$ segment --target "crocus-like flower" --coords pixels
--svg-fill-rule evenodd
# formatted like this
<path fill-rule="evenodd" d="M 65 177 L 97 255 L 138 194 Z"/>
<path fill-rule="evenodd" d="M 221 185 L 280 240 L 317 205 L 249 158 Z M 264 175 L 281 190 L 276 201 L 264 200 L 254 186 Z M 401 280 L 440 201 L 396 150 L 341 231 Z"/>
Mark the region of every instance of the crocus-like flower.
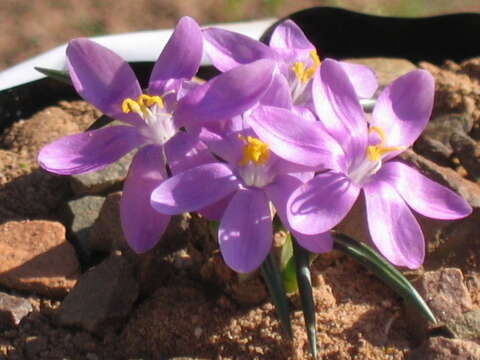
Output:
<path fill-rule="evenodd" d="M 366 118 L 358 101 L 354 89 L 343 68 L 338 62 L 328 59 L 323 62 L 320 72 L 313 85 L 313 93 L 317 114 L 324 126 L 341 147 L 333 150 L 334 157 L 338 160 L 331 170 L 322 172 L 295 190 L 287 202 L 287 214 L 289 225 L 298 232 L 310 235 L 327 231 L 335 226 L 346 216 L 362 190 L 365 198 L 369 231 L 373 242 L 384 256 L 396 265 L 417 268 L 423 263 L 425 249 L 423 234 L 410 208 L 425 216 L 438 219 L 457 219 L 469 215 L 472 210 L 468 203 L 452 191 L 430 180 L 394 157 L 413 144 L 425 127 L 432 112 L 434 89 L 434 78 L 426 71 L 416 70 L 401 77 L 385 88 L 379 97 L 370 119 Z M 271 150 L 285 159 L 313 167 L 318 166 L 323 155 L 317 149 L 322 140 L 311 122 L 294 122 L 285 117 L 279 120 L 282 110 L 262 106 L 252 116 L 251 125 L 263 141 L 269 141 Z M 299 242 L 308 249 L 310 244 L 305 243 Z M 286 130 L 295 127 L 296 132 Z"/>
<path fill-rule="evenodd" d="M 150 205 L 150 192 L 168 177 L 167 167 L 172 173 L 181 172 L 192 166 L 215 160 L 194 133 L 183 130 L 186 119 L 193 121 L 192 117 L 205 118 L 229 118 L 243 112 L 254 104 L 270 84 L 273 70 L 269 61 L 259 62 L 227 72 L 202 85 L 195 84 L 191 80 L 198 70 L 202 55 L 203 45 L 202 33 L 197 23 L 189 17 L 183 17 L 177 25 L 173 34 L 154 66 L 147 91 L 143 92 L 130 66 L 116 54 L 90 40 L 80 39 L 71 41 L 67 49 L 67 60 L 70 77 L 77 92 L 86 100 L 114 119 L 122 121 L 125 125 L 113 126 L 64 137 L 44 147 L 39 153 L 38 160 L 44 169 L 59 174 L 79 174 L 101 169 L 117 160 L 135 148 L 140 148 L 134 158 L 124 185 L 120 208 L 122 227 L 130 246 L 137 252 L 143 252 L 154 246 L 167 226 L 170 217 L 154 211 Z"/>
<path fill-rule="evenodd" d="M 204 30 L 205 44 L 205 50 L 215 66 L 221 71 L 226 71 L 241 64 L 246 64 L 259 59 L 270 59 L 276 61 L 285 80 L 277 79 L 277 85 L 285 81 L 291 93 L 293 105 L 302 107 L 313 108 L 311 93 L 312 80 L 317 72 L 321 65 L 319 57 L 314 46 L 307 38 L 301 29 L 292 20 L 286 20 L 277 26 L 273 32 L 268 46 L 244 35 L 217 28 L 208 28 Z M 358 96 L 362 98 L 370 98 L 378 87 L 374 72 L 369 68 L 363 65 L 341 62 L 341 65 L 348 74 Z"/>
<path fill-rule="evenodd" d="M 219 245 L 226 264 L 236 271 L 243 273 L 252 271 L 259 267 L 271 249 L 272 241 L 272 212 L 270 200 L 275 207 L 282 220 L 286 220 L 285 215 L 286 202 L 290 193 L 307 179 L 313 177 L 313 172 L 300 172 L 305 168 L 289 163 L 270 152 L 268 144 L 261 141 L 251 129 L 239 126 L 237 131 L 231 131 L 218 139 L 212 149 L 226 161 L 201 165 L 174 176 L 165 181 L 152 192 L 152 206 L 160 212 L 173 215 L 187 211 L 196 211 L 220 203 L 222 204 L 222 210 L 219 214 L 220 221 L 219 234 Z M 332 240 L 328 233 L 317 237 L 316 250 L 322 252 L 332 250 Z M 242 123 L 242 118 L 231 120 Z"/>

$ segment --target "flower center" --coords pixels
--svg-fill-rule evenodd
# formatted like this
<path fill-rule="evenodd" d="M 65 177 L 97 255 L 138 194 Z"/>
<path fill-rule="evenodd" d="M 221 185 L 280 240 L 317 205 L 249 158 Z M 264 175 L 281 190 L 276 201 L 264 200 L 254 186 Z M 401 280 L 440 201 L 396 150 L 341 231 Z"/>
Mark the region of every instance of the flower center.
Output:
<path fill-rule="evenodd" d="M 379 144 L 375 145 L 371 145 L 367 147 L 367 157 L 369 161 L 375 162 L 381 160 L 382 156 L 388 153 L 393 151 L 397 151 L 403 149 L 400 147 L 385 147 L 384 145 L 386 136 L 382 129 L 377 126 L 373 126 L 369 128 L 369 133 L 375 133 L 379 136 L 380 140 L 381 140 Z"/>
<path fill-rule="evenodd" d="M 122 102 L 122 111 L 125 113 L 129 113 L 133 112 L 138 114 L 143 120 L 146 125 L 138 130 L 152 143 L 162 145 L 175 135 L 176 131 L 172 118 L 172 114 L 165 111 L 165 104 L 164 99 L 160 96 L 152 96 L 144 94 L 141 94 L 137 99 L 127 98 Z"/>
<path fill-rule="evenodd" d="M 243 150 L 243 157 L 238 165 L 244 166 L 251 162 L 256 165 L 264 165 L 268 161 L 270 154 L 268 145 L 263 142 L 257 138 L 249 136 L 246 138 L 239 134 L 239 138 L 245 142 Z"/>
<path fill-rule="evenodd" d="M 243 157 L 239 163 L 240 166 L 239 173 L 245 185 L 248 186 L 262 187 L 270 183 L 273 179 L 270 173 L 268 164 L 267 163 L 270 157 L 270 154 L 268 145 L 257 138 L 249 136 L 245 137 L 239 134 L 239 137 L 245 144 L 243 148 Z"/>
<path fill-rule="evenodd" d="M 363 185 L 367 181 L 369 177 L 373 175 L 379 171 L 382 165 L 382 156 L 390 152 L 401 150 L 401 147 L 388 147 L 384 146 L 386 137 L 385 134 L 381 128 L 377 126 L 373 126 L 369 128 L 369 133 L 374 135 L 381 141 L 374 145 L 369 145 L 367 148 L 366 157 L 350 171 L 348 175 L 351 180 L 358 185 Z"/>
<path fill-rule="evenodd" d="M 305 84 L 309 82 L 314 75 L 316 71 L 320 65 L 320 60 L 316 50 L 310 51 L 310 56 L 312 61 L 312 65 L 308 68 L 305 63 L 301 61 L 296 61 L 292 67 L 293 72 L 295 73 L 296 77 L 301 83 Z"/>

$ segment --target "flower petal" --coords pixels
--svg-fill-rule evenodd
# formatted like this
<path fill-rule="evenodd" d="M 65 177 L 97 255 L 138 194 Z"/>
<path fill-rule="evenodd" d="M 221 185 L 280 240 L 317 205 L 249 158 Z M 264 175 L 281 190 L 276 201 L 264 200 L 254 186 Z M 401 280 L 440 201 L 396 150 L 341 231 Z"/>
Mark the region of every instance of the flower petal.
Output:
<path fill-rule="evenodd" d="M 202 58 L 203 50 L 203 41 L 201 29 L 195 20 L 188 16 L 184 16 L 179 20 L 173 33 L 156 62 L 151 75 L 149 85 L 149 92 L 152 94 L 158 94 L 162 95 L 165 91 L 165 84 L 168 80 L 175 79 L 185 79 L 190 80 L 197 72 Z"/>
<path fill-rule="evenodd" d="M 226 164 L 218 163 L 211 163 L 198 166 L 181 173 L 170 178 L 165 181 L 152 192 L 151 201 L 153 207 L 158 211 L 162 213 L 171 215 L 178 214 L 189 211 L 196 211 L 206 207 L 218 201 L 239 189 L 239 182 L 231 170 Z"/>
<path fill-rule="evenodd" d="M 139 134 L 136 128 L 129 126 L 112 126 L 64 137 L 49 144 L 42 148 L 38 156 L 38 160 L 42 168 L 54 173 L 63 175 L 78 174 L 95 171 L 103 168 L 117 160 L 144 142 L 144 138 Z"/>
<path fill-rule="evenodd" d="M 359 98 L 371 98 L 374 94 L 378 87 L 378 83 L 377 78 L 374 71 L 370 68 L 364 65 L 345 62 L 339 62 L 343 69 L 346 73 L 352 84 L 354 88 L 355 92 Z"/>
<path fill-rule="evenodd" d="M 286 78 L 282 74 L 278 73 L 274 75 L 272 83 L 270 88 L 264 95 L 259 102 L 263 105 L 273 106 L 291 109 L 293 105 L 292 100 L 291 94 L 290 87 Z"/>
<path fill-rule="evenodd" d="M 330 59 L 326 59 L 320 66 L 320 75 L 315 77 L 313 81 L 313 93 L 315 108 L 320 120 L 325 126 L 330 133 L 342 146 L 344 150 L 348 161 L 355 164 L 363 160 L 366 151 L 368 136 L 368 129 L 366 119 L 354 89 L 342 65 L 337 61 Z"/>
<path fill-rule="evenodd" d="M 268 144 L 271 151 L 288 161 L 299 164 L 316 168 L 320 168 L 337 169 L 344 168 L 343 159 L 344 156 L 343 151 L 336 141 L 324 130 L 322 125 L 318 122 L 305 121 L 297 115 L 286 109 L 265 106 L 261 106 L 253 111 L 249 118 L 249 123 L 261 140 Z"/>
<path fill-rule="evenodd" d="M 333 228 L 345 217 L 352 207 L 358 196 L 360 188 L 353 183 L 344 175 L 340 173 L 330 172 L 326 172 L 318 175 L 314 178 L 303 185 L 293 192 L 287 204 L 287 212 L 288 222 L 293 229 L 303 234 L 310 235 L 314 235 L 326 232 Z"/>
<path fill-rule="evenodd" d="M 384 145 L 388 147 L 393 147 L 397 146 L 408 147 L 417 139 L 426 126 L 432 111 L 435 88 L 434 80 L 431 74 L 424 70 L 416 70 L 400 77 L 382 91 L 378 99 L 372 114 L 371 125 L 376 126 L 382 129 L 386 136 Z M 393 154 L 386 158 L 390 158 L 394 156 Z"/>
<path fill-rule="evenodd" d="M 376 174 L 374 179 L 382 180 L 387 182 L 392 185 L 410 207 L 417 212 L 429 218 L 442 219 L 458 219 L 470 215 L 472 209 L 468 202 L 451 190 L 429 179 L 416 170 L 401 162 L 397 161 L 389 161 L 383 165 L 382 169 Z"/>
<path fill-rule="evenodd" d="M 170 216 L 162 214 L 154 210 L 150 204 L 150 195 L 154 188 L 158 186 L 167 176 L 161 147 L 151 145 L 143 148 L 136 154 L 131 164 L 127 178 L 124 184 L 122 196 L 120 203 L 120 212 L 122 228 L 129 245 L 135 252 L 142 253 L 154 247 L 164 232 L 170 220 Z"/>
<path fill-rule="evenodd" d="M 413 269 L 417 269 L 423 263 L 425 251 L 424 240 L 423 234 L 417 221 L 401 197 L 390 184 L 384 181 L 374 181 L 369 183 L 364 186 L 367 214 L 368 225 L 371 237 L 374 243 L 379 250 L 389 261 L 398 266 L 404 266 Z"/>
<path fill-rule="evenodd" d="M 275 53 L 266 45 L 245 35 L 217 28 L 208 28 L 203 30 L 205 42 L 205 52 L 212 62 L 214 66 L 223 72 L 230 70 L 240 65 L 250 63 L 260 59 L 275 59 Z"/>
<path fill-rule="evenodd" d="M 250 272 L 258 268 L 262 263 L 268 254 L 271 248 L 273 235 L 271 218 L 269 204 L 264 192 L 258 189 L 250 188 L 240 190 L 235 194 L 225 212 L 220 224 L 219 233 L 219 243 L 220 249 L 226 264 L 234 270 L 240 273 L 245 273 Z"/>
<path fill-rule="evenodd" d="M 270 39 L 269 45 L 274 48 L 289 50 L 306 50 L 308 51 L 315 50 L 315 48 L 305 35 L 301 28 L 295 23 L 292 20 L 288 19 L 278 25 L 273 32 Z"/>
<path fill-rule="evenodd" d="M 129 98 L 136 99 L 142 92 L 137 79 L 133 71 L 128 64 L 119 56 L 110 50 L 90 40 L 81 38 L 70 41 L 66 51 L 68 68 L 73 85 L 81 97 L 97 107 L 103 112 L 111 117 L 134 124 L 141 121 L 137 114 L 126 114 L 122 112 L 122 103 L 124 99 Z"/>
<path fill-rule="evenodd" d="M 175 116 L 175 120 L 178 126 L 182 126 L 190 124 L 193 126 L 198 125 L 202 122 L 225 120 L 240 114 L 249 109 L 259 101 L 262 96 L 270 86 L 275 68 L 275 64 L 269 60 L 259 60 L 250 64 L 240 66 L 219 75 L 206 83 L 195 88 L 179 101 L 177 110 Z"/>
<path fill-rule="evenodd" d="M 165 151 L 169 166 L 173 174 L 177 174 L 199 165 L 216 161 L 214 157 L 211 154 L 206 145 L 199 140 L 198 136 L 185 132 L 179 132 L 165 144 Z"/>

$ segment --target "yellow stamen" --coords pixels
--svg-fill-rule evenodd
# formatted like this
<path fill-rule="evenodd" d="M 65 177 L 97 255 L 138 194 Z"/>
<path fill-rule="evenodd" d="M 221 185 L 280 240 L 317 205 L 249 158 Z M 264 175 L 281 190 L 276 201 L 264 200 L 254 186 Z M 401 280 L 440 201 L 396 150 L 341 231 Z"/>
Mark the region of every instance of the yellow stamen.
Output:
<path fill-rule="evenodd" d="M 367 156 L 368 160 L 372 161 L 376 161 L 380 160 L 382 156 L 389 152 L 402 150 L 402 147 L 385 147 L 384 145 L 386 137 L 385 134 L 381 128 L 377 126 L 372 126 L 369 130 L 370 133 L 375 132 L 378 134 L 381 140 L 379 144 L 373 145 L 367 147 Z"/>
<path fill-rule="evenodd" d="M 163 99 L 159 96 L 150 96 L 145 94 L 141 94 L 138 98 L 137 102 L 142 106 L 150 107 L 155 104 L 157 104 L 160 108 L 164 108 L 164 103 Z"/>
<path fill-rule="evenodd" d="M 127 113 L 134 112 L 138 113 L 141 112 L 141 108 L 139 104 L 134 100 L 130 98 L 126 98 L 122 103 L 122 112 Z"/>
<path fill-rule="evenodd" d="M 243 149 L 243 157 L 239 164 L 241 166 L 247 165 L 250 161 L 257 165 L 261 165 L 265 164 L 268 160 L 270 154 L 268 145 L 256 138 L 249 136 L 246 138 L 239 134 L 239 138 L 245 142 L 245 145 Z"/>
<path fill-rule="evenodd" d="M 301 82 L 306 83 L 313 77 L 321 62 L 317 53 L 314 49 L 309 53 L 313 63 L 310 67 L 306 68 L 306 64 L 303 62 L 295 62 L 292 68 L 296 76 Z"/>
<path fill-rule="evenodd" d="M 131 98 L 126 98 L 122 103 L 122 112 L 127 113 L 133 112 L 141 114 L 146 114 L 149 108 L 155 104 L 157 104 L 160 108 L 164 108 L 164 102 L 161 96 L 150 96 L 145 94 L 141 94 L 136 101 Z"/>

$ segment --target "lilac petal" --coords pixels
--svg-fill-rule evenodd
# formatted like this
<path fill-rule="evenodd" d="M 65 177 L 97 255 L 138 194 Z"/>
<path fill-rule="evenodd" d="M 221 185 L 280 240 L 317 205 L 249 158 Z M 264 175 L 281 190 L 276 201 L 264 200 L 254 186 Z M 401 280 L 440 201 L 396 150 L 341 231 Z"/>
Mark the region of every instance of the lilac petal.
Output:
<path fill-rule="evenodd" d="M 288 201 L 287 206 L 287 212 L 288 222 L 293 229 L 303 234 L 312 235 L 323 233 L 328 231 L 338 224 L 348 213 L 357 199 L 360 188 L 353 183 L 344 175 L 340 173 L 330 172 L 326 172 L 318 175 L 294 191 Z"/>
<path fill-rule="evenodd" d="M 136 154 L 131 164 L 127 178 L 124 185 L 120 206 L 121 225 L 126 238 L 130 247 L 137 253 L 142 253 L 154 247 L 164 232 L 170 220 L 170 216 L 162 214 L 154 210 L 150 204 L 150 195 L 154 188 L 158 186 L 167 176 L 161 147 L 151 145 L 143 148 Z"/>
<path fill-rule="evenodd" d="M 286 78 L 282 74 L 278 73 L 274 75 L 272 83 L 270 88 L 261 99 L 260 102 L 263 105 L 280 107 L 288 109 L 291 109 L 293 105 L 292 100 L 291 94 L 290 87 Z"/>
<path fill-rule="evenodd" d="M 401 162 L 397 161 L 388 161 L 376 175 L 374 179 L 382 180 L 387 182 L 392 185 L 410 207 L 417 212 L 429 218 L 442 219 L 457 219 L 465 217 L 471 214 L 472 209 L 468 202 L 451 190 L 429 179 L 416 170 Z"/>
<path fill-rule="evenodd" d="M 179 101 L 175 117 L 175 120 L 178 126 L 187 125 L 189 124 L 194 125 L 203 122 L 224 120 L 231 118 L 244 112 L 249 109 L 259 101 L 261 97 L 268 89 L 272 81 L 275 65 L 271 60 L 259 60 L 250 64 L 240 66 L 219 75 L 206 83 L 201 85 L 194 89 Z"/>
<path fill-rule="evenodd" d="M 238 137 L 238 135 L 234 136 L 231 134 L 224 134 L 220 135 L 217 131 L 211 131 L 209 128 L 212 124 L 208 124 L 202 128 L 199 135 L 199 139 L 207 145 L 209 150 L 214 154 L 219 157 L 223 160 L 229 163 L 236 163 L 240 161 L 242 157 L 242 151 L 239 151 L 239 148 L 242 147 L 242 141 Z"/>
<path fill-rule="evenodd" d="M 340 63 L 331 59 L 326 59 L 320 67 L 320 76 L 316 76 L 313 81 L 313 92 L 314 102 L 317 114 L 322 122 L 333 137 L 342 145 L 348 160 L 353 164 L 363 161 L 366 151 L 368 137 L 367 122 L 364 114 L 354 89 L 345 71 Z"/>
<path fill-rule="evenodd" d="M 230 70 L 240 65 L 250 63 L 260 59 L 275 59 L 276 55 L 274 51 L 264 44 L 247 36 L 233 32 L 217 28 L 207 28 L 203 32 L 205 43 L 205 51 L 207 55 L 211 60 L 214 66 L 223 72 Z"/>
<path fill-rule="evenodd" d="M 165 181 L 152 192 L 151 201 L 153 207 L 159 212 L 171 215 L 178 214 L 189 211 L 196 211 L 206 207 L 218 201 L 239 189 L 239 181 L 233 174 L 231 169 L 225 164 L 219 163 L 211 163 L 198 166 L 181 173 L 170 178 Z"/>
<path fill-rule="evenodd" d="M 295 231 L 290 231 L 295 238 L 299 245 L 311 252 L 316 253 L 324 253 L 329 252 L 333 250 L 334 240 L 331 234 L 331 232 L 327 232 L 314 235 L 307 235 L 299 233 Z"/>
<path fill-rule="evenodd" d="M 199 26 L 195 20 L 187 16 L 183 16 L 179 21 L 171 37 L 159 57 L 154 67 L 150 78 L 149 89 L 149 93 L 162 95 L 165 91 L 165 85 L 168 80 L 173 79 L 191 79 L 197 72 L 202 58 L 203 50 L 203 42 L 202 33 Z"/>
<path fill-rule="evenodd" d="M 408 147 L 417 139 L 425 127 L 428 121 L 432 111 L 435 88 L 434 80 L 431 74 L 424 70 L 415 70 L 399 78 L 382 91 L 378 99 L 372 114 L 371 125 L 380 127 L 386 135 L 385 146 L 390 147 L 395 146 Z"/>
<path fill-rule="evenodd" d="M 114 118 L 134 124 L 139 122 L 140 119 L 137 114 L 126 114 L 122 112 L 122 103 L 124 99 L 129 98 L 136 99 L 142 92 L 137 79 L 133 71 L 128 64 L 120 57 L 110 50 L 90 40 L 84 38 L 72 40 L 69 44 L 66 51 L 69 72 L 73 85 L 82 98 L 94 105 L 106 114 Z"/>
<path fill-rule="evenodd" d="M 299 164 L 316 168 L 320 167 L 332 169 L 337 169 L 344 168 L 343 161 L 344 154 L 341 148 L 335 140 L 323 129 L 322 125 L 318 122 L 305 121 L 297 115 L 285 109 L 273 107 L 261 106 L 252 112 L 249 118 L 249 123 L 261 140 L 268 144 L 271 151 L 288 161 Z"/>
<path fill-rule="evenodd" d="M 103 168 L 117 160 L 144 142 L 143 138 L 138 132 L 136 128 L 129 126 L 112 126 L 64 137 L 49 144 L 42 148 L 38 156 L 38 160 L 42 168 L 54 173 L 63 175 L 78 174 L 95 171 Z"/>
<path fill-rule="evenodd" d="M 271 217 L 269 204 L 264 192 L 258 189 L 250 188 L 240 190 L 235 194 L 225 212 L 220 224 L 219 233 L 219 243 L 220 249 L 226 264 L 234 270 L 240 273 L 245 273 L 250 272 L 258 268 L 262 263 L 268 254 L 271 248 L 273 235 Z"/>
<path fill-rule="evenodd" d="M 211 154 L 206 145 L 199 140 L 198 136 L 185 132 L 179 132 L 165 144 L 165 151 L 169 166 L 173 174 L 177 174 L 199 165 L 216 161 L 214 157 Z"/>
<path fill-rule="evenodd" d="M 423 263 L 425 251 L 424 240 L 423 234 L 417 221 L 404 201 L 391 185 L 384 181 L 375 181 L 367 183 L 364 187 L 368 225 L 370 234 L 374 243 L 379 250 L 389 261 L 398 266 L 403 266 L 413 269 L 417 269 Z"/>
<path fill-rule="evenodd" d="M 210 220 L 218 221 L 219 222 L 224 214 L 225 210 L 229 204 L 235 193 L 233 193 L 212 204 L 202 209 L 198 210 L 199 213 L 203 216 Z"/>
<path fill-rule="evenodd" d="M 270 40 L 269 45 L 274 48 L 289 50 L 306 50 L 308 51 L 315 50 L 315 48 L 305 35 L 301 28 L 295 23 L 290 19 L 284 21 L 276 27 L 271 36 Z"/>
<path fill-rule="evenodd" d="M 340 64 L 350 80 L 354 88 L 355 92 L 359 98 L 371 98 L 374 94 L 378 87 L 378 82 L 374 71 L 370 68 L 364 65 L 345 62 L 340 62 Z"/>

